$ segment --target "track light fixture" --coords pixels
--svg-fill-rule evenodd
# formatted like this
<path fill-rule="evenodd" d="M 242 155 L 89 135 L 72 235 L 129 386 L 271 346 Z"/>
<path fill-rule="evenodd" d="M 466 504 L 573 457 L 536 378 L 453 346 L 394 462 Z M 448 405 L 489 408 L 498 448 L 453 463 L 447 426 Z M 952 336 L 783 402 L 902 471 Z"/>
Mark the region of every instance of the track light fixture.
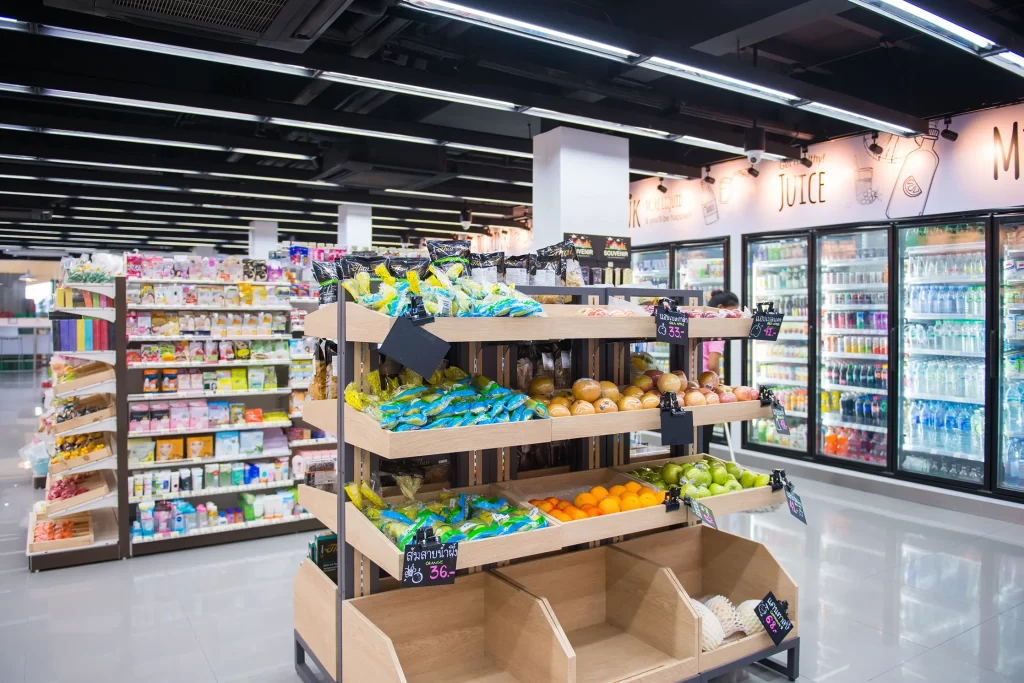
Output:
<path fill-rule="evenodd" d="M 663 178 L 659 178 L 659 182 L 657 186 L 657 190 L 662 193 L 667 193 L 668 189 L 664 184 L 664 180 Z"/>
<path fill-rule="evenodd" d="M 706 165 L 705 170 L 705 175 L 702 180 L 706 183 L 713 185 L 717 181 L 710 175 L 711 171 L 711 167 Z"/>
<path fill-rule="evenodd" d="M 945 125 L 945 129 L 940 132 L 941 137 L 949 141 L 954 142 L 958 139 L 959 135 L 958 133 L 950 129 L 949 127 L 951 123 L 951 117 L 946 117 L 944 121 Z"/>
<path fill-rule="evenodd" d="M 801 149 L 801 158 L 799 159 L 799 163 L 806 168 L 811 168 L 813 161 L 807 157 L 808 150 L 806 146 Z"/>
<path fill-rule="evenodd" d="M 460 212 L 459 217 L 460 223 L 463 229 L 468 231 L 472 224 L 472 212 L 468 208 L 464 207 Z"/>
<path fill-rule="evenodd" d="M 877 156 L 881 156 L 884 152 L 884 148 L 878 144 L 878 133 L 876 132 L 872 134 L 872 143 L 868 146 L 868 150 Z"/>
<path fill-rule="evenodd" d="M 759 177 L 760 172 L 753 166 L 751 166 L 747 169 L 747 173 L 751 176 L 755 178 Z"/>

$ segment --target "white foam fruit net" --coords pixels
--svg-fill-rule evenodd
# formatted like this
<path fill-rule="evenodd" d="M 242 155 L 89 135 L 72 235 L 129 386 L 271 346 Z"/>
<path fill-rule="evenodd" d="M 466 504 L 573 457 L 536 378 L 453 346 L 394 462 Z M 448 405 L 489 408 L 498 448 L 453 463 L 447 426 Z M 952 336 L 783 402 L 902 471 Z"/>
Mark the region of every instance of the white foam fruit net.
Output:
<path fill-rule="evenodd" d="M 749 636 L 760 633 L 763 629 L 763 626 L 755 613 L 755 608 L 762 601 L 758 600 L 748 600 L 743 602 L 737 607 L 736 612 L 744 633 Z"/>
<path fill-rule="evenodd" d="M 701 618 L 702 625 L 701 640 L 701 645 L 702 651 L 710 651 L 720 646 L 725 639 L 725 635 L 721 624 L 715 614 L 699 601 L 691 598 L 691 602 L 694 609 Z"/>
<path fill-rule="evenodd" d="M 722 627 L 725 638 L 745 630 L 738 616 L 736 609 L 733 605 L 725 596 L 719 595 L 704 598 L 703 603 L 718 619 Z"/>

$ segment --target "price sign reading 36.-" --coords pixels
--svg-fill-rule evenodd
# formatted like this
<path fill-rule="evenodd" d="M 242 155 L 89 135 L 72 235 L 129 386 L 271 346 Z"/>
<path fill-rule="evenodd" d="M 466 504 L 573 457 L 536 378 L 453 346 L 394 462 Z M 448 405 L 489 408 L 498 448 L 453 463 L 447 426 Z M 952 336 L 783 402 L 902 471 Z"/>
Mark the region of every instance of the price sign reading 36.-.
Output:
<path fill-rule="evenodd" d="M 452 543 L 425 542 L 426 543 L 408 544 L 405 549 L 402 582 L 402 587 L 418 587 L 451 584 L 455 582 L 458 553 L 458 543 Z"/>

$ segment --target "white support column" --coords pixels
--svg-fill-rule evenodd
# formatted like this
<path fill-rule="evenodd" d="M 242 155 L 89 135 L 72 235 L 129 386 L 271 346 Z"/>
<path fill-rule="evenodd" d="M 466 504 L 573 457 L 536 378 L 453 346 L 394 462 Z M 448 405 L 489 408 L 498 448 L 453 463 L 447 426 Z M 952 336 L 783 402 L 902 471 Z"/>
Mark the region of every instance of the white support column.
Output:
<path fill-rule="evenodd" d="M 561 127 L 533 137 L 534 160 L 533 165 L 533 248 L 549 245 L 562 240 L 564 235 L 576 233 L 626 237 L 628 230 L 629 162 L 629 142 L 626 138 Z"/>
<path fill-rule="evenodd" d="M 249 233 L 249 257 L 259 259 L 267 259 L 278 243 L 278 223 L 275 221 L 251 221 Z"/>
<path fill-rule="evenodd" d="M 372 207 L 357 205 L 338 205 L 338 246 L 350 250 L 354 247 L 369 248 L 372 242 Z"/>

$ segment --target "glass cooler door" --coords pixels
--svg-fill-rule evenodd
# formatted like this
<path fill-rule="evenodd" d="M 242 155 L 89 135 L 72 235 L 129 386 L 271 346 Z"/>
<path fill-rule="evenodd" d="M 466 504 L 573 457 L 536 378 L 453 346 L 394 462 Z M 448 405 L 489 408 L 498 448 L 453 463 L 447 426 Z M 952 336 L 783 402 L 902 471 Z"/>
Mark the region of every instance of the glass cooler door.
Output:
<path fill-rule="evenodd" d="M 888 463 L 887 405 L 889 372 L 888 365 L 888 230 L 883 228 L 818 237 L 818 307 L 820 338 L 819 349 L 819 409 L 816 447 L 818 455 L 885 467 Z"/>
<path fill-rule="evenodd" d="M 1024 495 L 1024 216 L 1012 216 L 1000 220 L 999 233 L 999 247 L 1003 262 L 1000 285 L 1002 296 L 1000 302 L 999 348 L 1002 352 L 999 391 L 1000 402 L 997 424 L 1001 426 L 997 448 L 996 487 L 1006 492 Z"/>
<path fill-rule="evenodd" d="M 747 426 L 747 441 L 754 445 L 764 445 L 802 453 L 807 449 L 808 389 L 808 237 L 796 237 L 752 240 L 747 243 L 746 261 L 748 269 L 745 305 L 753 308 L 756 303 L 774 301 L 777 310 L 785 311 L 785 317 L 777 342 L 759 341 L 748 342 L 748 374 L 752 387 L 767 386 L 773 389 L 786 410 L 789 435 L 776 434 L 771 418 L 754 420 Z"/>
<path fill-rule="evenodd" d="M 898 312 L 900 316 L 901 393 L 898 417 L 900 439 L 897 466 L 903 471 L 979 486 L 984 483 L 985 400 L 986 380 L 986 258 L 985 225 L 981 222 L 903 228 L 899 230 L 900 271 Z"/>
<path fill-rule="evenodd" d="M 724 290 L 726 277 L 725 268 L 725 246 L 723 242 L 714 245 L 702 246 L 678 246 L 675 250 L 676 281 L 673 288 L 682 289 L 694 289 L 704 292 L 703 302 L 705 306 L 713 290 Z"/>
<path fill-rule="evenodd" d="M 645 251 L 633 251 L 632 256 L 633 283 L 644 283 L 649 282 L 658 287 L 669 287 L 671 271 L 669 250 L 663 249 Z"/>

